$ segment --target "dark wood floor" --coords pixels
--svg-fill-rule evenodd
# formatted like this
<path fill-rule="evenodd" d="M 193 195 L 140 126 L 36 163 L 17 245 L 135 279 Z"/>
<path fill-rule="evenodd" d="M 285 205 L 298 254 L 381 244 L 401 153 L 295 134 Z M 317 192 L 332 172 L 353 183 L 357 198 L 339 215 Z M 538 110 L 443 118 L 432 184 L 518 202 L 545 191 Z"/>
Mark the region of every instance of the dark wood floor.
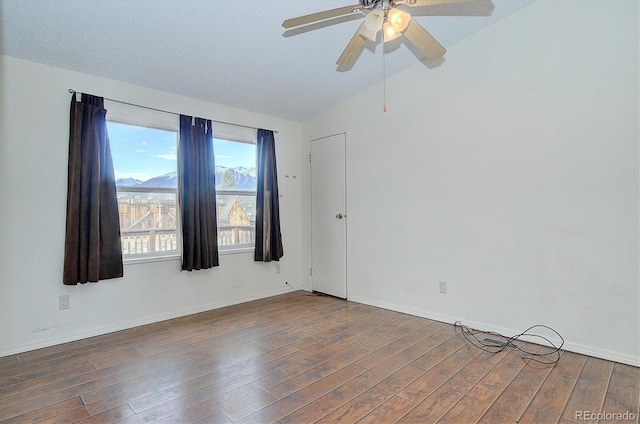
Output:
<path fill-rule="evenodd" d="M 191 423 L 356 423 L 529 423 L 582 422 L 598 413 L 633 414 L 637 423 L 639 413 L 640 370 L 635 367 L 565 352 L 557 366 L 544 366 L 525 361 L 515 350 L 491 355 L 471 346 L 452 325 L 337 299 L 292 293 L 12 356 L 0 358 L 0 423 Z"/>

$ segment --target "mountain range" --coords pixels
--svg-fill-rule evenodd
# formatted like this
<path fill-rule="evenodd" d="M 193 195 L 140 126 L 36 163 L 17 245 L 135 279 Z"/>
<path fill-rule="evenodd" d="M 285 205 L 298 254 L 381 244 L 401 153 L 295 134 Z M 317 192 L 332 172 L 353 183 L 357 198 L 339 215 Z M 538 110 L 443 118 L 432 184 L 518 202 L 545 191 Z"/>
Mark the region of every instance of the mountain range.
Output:
<path fill-rule="evenodd" d="M 227 189 L 244 190 L 255 190 L 257 186 L 257 176 L 255 168 L 239 167 L 232 168 L 221 166 L 216 166 L 215 171 L 216 187 Z M 145 181 L 132 178 L 122 178 L 116 180 L 116 186 L 133 187 L 148 187 L 171 188 L 177 187 L 177 172 L 173 172 L 154 177 Z M 234 181 L 235 186 L 230 187 L 229 180 Z M 218 187 L 223 182 L 225 182 L 226 187 Z"/>

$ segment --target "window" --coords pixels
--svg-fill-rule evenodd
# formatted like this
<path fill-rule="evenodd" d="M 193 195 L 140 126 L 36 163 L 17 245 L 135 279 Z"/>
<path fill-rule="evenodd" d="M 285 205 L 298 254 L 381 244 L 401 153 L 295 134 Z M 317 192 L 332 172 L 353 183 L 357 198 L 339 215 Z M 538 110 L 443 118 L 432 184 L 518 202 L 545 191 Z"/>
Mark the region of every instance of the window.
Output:
<path fill-rule="evenodd" d="M 214 150 L 216 166 L 216 179 L 218 234 L 218 245 L 220 250 L 254 247 L 255 237 L 256 191 L 257 186 L 256 173 L 256 146 L 254 141 L 238 141 L 220 138 L 214 138 Z M 214 136 L 216 133 L 216 127 L 214 123 Z"/>
<path fill-rule="evenodd" d="M 107 122 L 116 180 L 123 255 L 128 258 L 173 255 L 179 254 L 180 248 L 179 241 L 177 201 L 177 151 L 178 131 L 154 128 L 112 121 Z"/>
<path fill-rule="evenodd" d="M 104 100 L 107 111 L 107 124 L 115 174 L 118 197 L 123 255 L 125 259 L 174 256 L 179 255 L 181 250 L 179 211 L 178 212 L 177 150 L 179 134 L 178 116 Z M 256 181 L 256 130 L 214 122 L 214 148 L 216 171 L 218 246 L 220 251 L 254 248 L 257 179 Z"/>

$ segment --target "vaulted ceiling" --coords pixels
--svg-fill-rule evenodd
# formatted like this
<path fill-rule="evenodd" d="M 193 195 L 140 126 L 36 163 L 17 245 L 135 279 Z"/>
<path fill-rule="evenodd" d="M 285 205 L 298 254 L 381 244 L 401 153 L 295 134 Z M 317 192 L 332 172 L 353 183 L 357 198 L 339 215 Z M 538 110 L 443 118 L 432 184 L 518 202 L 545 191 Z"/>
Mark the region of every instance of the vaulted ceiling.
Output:
<path fill-rule="evenodd" d="M 301 122 L 383 80 L 383 58 L 381 44 L 368 43 L 351 69 L 338 69 L 335 62 L 361 23 L 361 13 L 314 25 L 312 31 L 298 29 L 287 31 L 280 25 L 285 19 L 357 3 L 357 0 L 182 0 L 120 0 L 98 1 L 68 0 L 0 0 L 0 53 L 36 62 L 113 79 Z M 446 48 L 528 5 L 535 0 L 479 0 L 475 2 L 415 7 L 409 12 Z M 400 37 L 384 46 L 385 73 L 387 77 L 419 62 L 428 67 L 445 67 L 449 53 L 435 63 L 423 60 L 419 52 Z"/>

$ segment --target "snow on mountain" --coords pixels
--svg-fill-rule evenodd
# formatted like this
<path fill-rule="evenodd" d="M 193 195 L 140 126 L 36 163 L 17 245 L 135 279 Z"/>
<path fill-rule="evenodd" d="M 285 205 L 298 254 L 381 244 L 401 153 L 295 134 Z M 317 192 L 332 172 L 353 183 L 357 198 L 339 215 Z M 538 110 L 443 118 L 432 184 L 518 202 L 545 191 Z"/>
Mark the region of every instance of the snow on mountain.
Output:
<path fill-rule="evenodd" d="M 126 186 L 128 187 L 140 185 L 144 182 L 134 178 L 122 178 L 117 180 L 116 181 L 116 185 L 119 186 Z"/>
<path fill-rule="evenodd" d="M 219 185 L 223 180 L 226 173 L 231 173 L 235 182 L 235 187 L 223 187 L 227 189 L 244 190 L 255 190 L 257 186 L 257 176 L 255 167 L 248 168 L 244 167 L 229 168 L 222 166 L 216 166 L 215 171 L 216 185 Z M 145 181 L 141 181 L 133 178 L 129 178 L 117 179 L 116 184 L 120 186 L 132 187 L 130 186 L 150 187 L 173 188 L 177 187 L 177 172 L 173 172 L 155 177 Z"/>
<path fill-rule="evenodd" d="M 220 185 L 224 180 L 225 173 L 231 173 L 235 182 L 235 187 L 222 187 L 226 189 L 247 190 L 255 190 L 257 186 L 256 172 L 255 168 L 238 167 L 234 168 L 230 168 L 222 166 L 216 166 L 216 186 Z"/>
<path fill-rule="evenodd" d="M 144 182 L 140 185 L 144 187 L 152 187 L 169 188 L 173 188 L 177 187 L 177 172 L 173 172 L 152 178 Z"/>

